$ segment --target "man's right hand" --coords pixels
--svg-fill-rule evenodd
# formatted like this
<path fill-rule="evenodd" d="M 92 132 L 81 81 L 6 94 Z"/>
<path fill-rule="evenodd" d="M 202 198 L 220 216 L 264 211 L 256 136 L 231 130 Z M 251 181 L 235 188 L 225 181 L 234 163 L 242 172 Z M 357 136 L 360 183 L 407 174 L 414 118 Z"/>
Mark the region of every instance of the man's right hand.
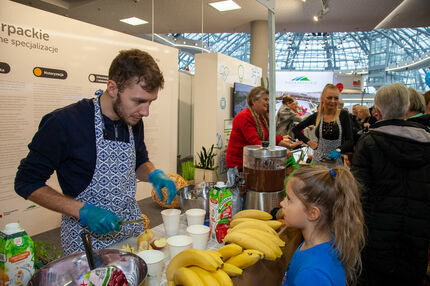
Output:
<path fill-rule="evenodd" d="M 79 213 L 80 219 L 81 224 L 88 227 L 91 231 L 99 235 L 106 234 L 115 231 L 119 231 L 119 224 L 120 220 L 112 211 L 101 208 L 91 204 L 86 203 L 83 207 L 79 209 Z"/>

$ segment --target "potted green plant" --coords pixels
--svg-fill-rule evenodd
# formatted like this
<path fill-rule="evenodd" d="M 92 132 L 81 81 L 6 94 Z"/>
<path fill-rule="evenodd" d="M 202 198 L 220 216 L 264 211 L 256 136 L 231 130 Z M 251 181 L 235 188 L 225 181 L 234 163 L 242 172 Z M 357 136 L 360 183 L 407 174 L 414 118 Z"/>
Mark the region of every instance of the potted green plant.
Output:
<path fill-rule="evenodd" d="M 194 183 L 195 169 L 195 165 L 193 161 L 192 160 L 190 161 L 186 161 L 181 163 L 182 171 L 182 177 L 186 180 L 188 184 L 192 184 Z"/>
<path fill-rule="evenodd" d="M 217 155 L 214 152 L 214 143 L 208 151 L 203 145 L 201 150 L 198 154 L 198 159 L 196 162 L 196 166 L 194 172 L 194 177 L 195 183 L 206 182 L 215 182 L 217 178 L 215 163 L 214 157 Z"/>

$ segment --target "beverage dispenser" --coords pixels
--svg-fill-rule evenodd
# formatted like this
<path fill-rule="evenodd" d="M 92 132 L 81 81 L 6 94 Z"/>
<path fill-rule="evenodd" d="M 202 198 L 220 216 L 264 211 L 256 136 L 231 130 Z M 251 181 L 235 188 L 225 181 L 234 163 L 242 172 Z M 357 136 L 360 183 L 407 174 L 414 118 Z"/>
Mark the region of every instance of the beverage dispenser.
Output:
<path fill-rule="evenodd" d="M 283 198 L 284 188 L 284 183 L 286 172 L 287 148 L 278 146 L 268 147 L 268 142 L 263 142 L 262 145 L 252 145 L 244 147 L 243 156 L 243 172 L 246 190 L 246 195 L 244 209 L 258 209 L 269 212 L 274 208 L 278 207 Z"/>

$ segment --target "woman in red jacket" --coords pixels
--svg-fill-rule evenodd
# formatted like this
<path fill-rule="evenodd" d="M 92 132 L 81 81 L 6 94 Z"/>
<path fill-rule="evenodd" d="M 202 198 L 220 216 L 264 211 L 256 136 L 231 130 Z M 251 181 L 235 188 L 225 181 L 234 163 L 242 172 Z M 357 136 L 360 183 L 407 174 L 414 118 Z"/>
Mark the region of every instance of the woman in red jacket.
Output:
<path fill-rule="evenodd" d="M 233 121 L 233 126 L 227 149 L 226 158 L 226 164 L 227 168 L 232 168 L 237 167 L 240 172 L 243 168 L 243 147 L 249 145 L 261 145 L 261 142 L 268 140 L 269 133 L 268 131 L 269 127 L 267 119 L 265 115 L 268 111 L 269 103 L 269 91 L 263 87 L 256 87 L 251 90 L 247 96 L 248 107 L 237 114 Z M 276 136 L 276 144 L 282 146 L 289 148 L 293 148 L 303 143 L 299 142 L 292 143 L 290 136 Z"/>

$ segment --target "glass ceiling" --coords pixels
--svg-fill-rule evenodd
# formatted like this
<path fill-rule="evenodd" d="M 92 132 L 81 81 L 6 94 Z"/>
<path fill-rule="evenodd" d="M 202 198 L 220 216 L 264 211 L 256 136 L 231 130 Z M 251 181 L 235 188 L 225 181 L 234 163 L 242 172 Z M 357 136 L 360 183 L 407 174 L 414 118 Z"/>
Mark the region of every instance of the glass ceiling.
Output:
<path fill-rule="evenodd" d="M 430 71 L 430 26 L 420 28 L 412 28 L 377 30 L 369 32 L 353 32 L 347 33 L 343 32 L 325 33 L 279 33 L 275 34 L 276 44 L 276 70 L 324 71 L 355 72 L 364 75 L 365 93 L 373 93 L 381 85 L 399 81 L 422 92 L 429 89 L 425 83 L 425 73 Z M 233 34 L 223 33 L 221 34 L 203 34 L 204 47 L 213 52 L 219 52 L 244 61 L 249 62 L 250 54 L 250 33 L 237 33 Z M 179 69 L 194 72 L 194 55 L 188 51 L 180 51 L 179 56 Z M 194 41 L 201 47 L 202 34 L 170 34 L 165 36 Z M 386 67 L 395 67 L 399 65 L 408 65 L 421 61 L 425 60 L 423 65 L 413 66 L 404 71 L 385 71 Z M 379 70 L 378 79 L 373 75 Z M 382 77 L 380 72 L 385 70 Z"/>

